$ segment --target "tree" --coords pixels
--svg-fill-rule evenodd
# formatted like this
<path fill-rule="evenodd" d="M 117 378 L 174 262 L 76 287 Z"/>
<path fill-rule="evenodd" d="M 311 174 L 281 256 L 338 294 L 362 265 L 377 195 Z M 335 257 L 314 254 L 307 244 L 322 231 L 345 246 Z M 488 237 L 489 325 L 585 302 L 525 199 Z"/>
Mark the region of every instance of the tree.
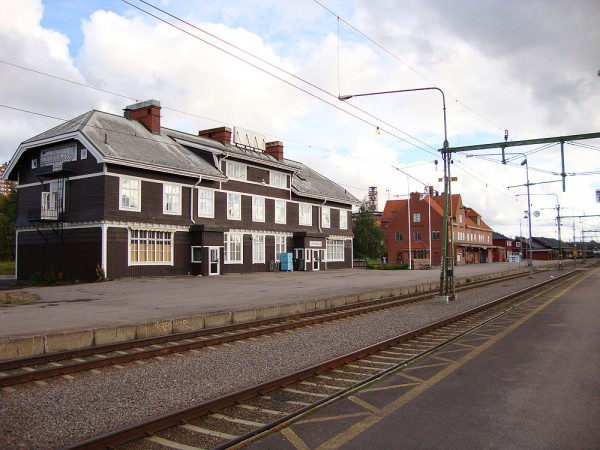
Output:
<path fill-rule="evenodd" d="M 14 189 L 7 195 L 0 194 L 0 261 L 14 261 L 15 257 L 15 224 L 17 212 L 16 190 Z"/>
<path fill-rule="evenodd" d="M 354 238 L 354 256 L 360 258 L 379 258 L 382 254 L 384 250 L 384 246 L 385 232 L 380 228 L 375 219 L 374 213 L 370 203 L 365 200 L 360 206 L 358 213 L 356 213 L 353 226 Z"/>

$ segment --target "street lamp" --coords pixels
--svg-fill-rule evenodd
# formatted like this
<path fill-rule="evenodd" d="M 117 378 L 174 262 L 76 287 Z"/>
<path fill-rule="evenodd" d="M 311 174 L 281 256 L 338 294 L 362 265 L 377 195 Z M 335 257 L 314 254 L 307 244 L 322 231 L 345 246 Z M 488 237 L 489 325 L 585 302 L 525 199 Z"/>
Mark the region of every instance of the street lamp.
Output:
<path fill-rule="evenodd" d="M 442 95 L 443 109 L 443 115 L 444 137 L 443 147 L 441 151 L 444 164 L 444 194 L 442 252 L 439 298 L 449 301 L 456 299 L 453 264 L 454 262 L 453 228 L 452 223 L 452 207 L 450 167 L 450 154 L 449 145 L 447 137 L 447 128 L 445 94 L 441 89 L 436 87 L 427 87 L 423 88 L 406 89 L 338 96 L 338 100 L 345 101 L 354 97 L 358 97 L 379 95 L 400 93 L 432 90 L 436 90 Z"/>
<path fill-rule="evenodd" d="M 557 224 L 558 234 L 558 241 L 559 263 L 559 270 L 563 269 L 562 247 L 561 234 L 561 225 L 560 206 L 559 202 L 558 195 L 551 193 L 541 193 L 537 194 L 529 194 L 532 195 L 552 195 L 556 197 Z M 516 194 L 516 196 L 520 196 L 523 194 Z M 547 208 L 550 209 L 552 208 Z"/>
<path fill-rule="evenodd" d="M 530 190 L 530 186 L 528 172 L 528 161 L 526 157 L 525 157 L 524 161 L 521 162 L 521 166 L 525 165 L 526 169 L 527 190 L 528 206 L 528 217 L 529 239 L 529 276 L 531 279 L 533 271 L 532 252 L 532 240 L 531 211 Z"/>

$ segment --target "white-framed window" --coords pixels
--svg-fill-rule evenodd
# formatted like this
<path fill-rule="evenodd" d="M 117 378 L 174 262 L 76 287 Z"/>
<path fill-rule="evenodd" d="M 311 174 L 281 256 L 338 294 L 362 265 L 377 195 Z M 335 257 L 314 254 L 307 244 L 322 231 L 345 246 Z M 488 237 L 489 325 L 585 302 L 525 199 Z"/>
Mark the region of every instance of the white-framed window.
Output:
<path fill-rule="evenodd" d="M 280 257 L 281 253 L 287 253 L 287 245 L 286 240 L 287 240 L 286 236 L 276 235 L 275 238 L 275 258 L 277 262 L 280 262 Z"/>
<path fill-rule="evenodd" d="M 241 194 L 237 193 L 227 193 L 227 218 L 230 220 L 241 220 Z"/>
<path fill-rule="evenodd" d="M 321 212 L 321 224 L 323 228 L 330 228 L 331 222 L 331 212 L 329 207 L 322 207 Z"/>
<path fill-rule="evenodd" d="M 274 187 L 283 188 L 287 188 L 287 175 L 284 173 L 275 171 L 271 171 L 270 174 L 270 182 L 269 184 Z"/>
<path fill-rule="evenodd" d="M 169 231 L 146 230 L 140 229 L 129 229 L 129 265 L 173 265 L 173 232 Z"/>
<path fill-rule="evenodd" d="M 234 180 L 243 181 L 247 181 L 247 167 L 245 164 L 233 161 L 227 161 L 226 163 L 227 177 Z"/>
<path fill-rule="evenodd" d="M 275 202 L 275 223 L 281 224 L 285 224 L 286 222 L 286 206 L 287 204 L 285 200 L 276 199 Z"/>
<path fill-rule="evenodd" d="M 413 213 L 413 222 L 420 222 L 421 220 L 421 214 L 419 213 Z"/>
<path fill-rule="evenodd" d="M 432 239 L 435 240 L 440 240 L 440 231 L 436 230 L 433 230 L 432 233 Z M 460 233 L 459 234 L 460 236 Z"/>
<path fill-rule="evenodd" d="M 343 230 L 344 230 L 348 229 L 348 214 L 346 210 L 342 210 L 342 208 L 340 211 L 339 228 Z"/>
<path fill-rule="evenodd" d="M 60 212 L 64 211 L 65 201 L 64 191 L 65 185 L 64 180 L 59 181 L 55 180 L 49 183 L 49 191 L 42 192 L 41 203 L 41 219 L 52 220 L 58 220 Z"/>
<path fill-rule="evenodd" d="M 265 222 L 265 198 L 260 196 L 252 196 L 252 220 L 256 222 Z"/>
<path fill-rule="evenodd" d="M 239 233 L 224 233 L 224 263 L 229 264 L 239 264 L 243 263 L 243 234 Z"/>
<path fill-rule="evenodd" d="M 174 184 L 163 184 L 163 213 L 166 214 L 181 215 L 181 186 Z"/>
<path fill-rule="evenodd" d="M 299 225 L 313 226 L 312 225 L 312 204 L 300 203 L 299 206 Z"/>
<path fill-rule="evenodd" d="M 81 148 L 80 153 L 80 159 L 82 160 L 87 159 L 88 152 L 87 148 L 83 147 L 85 148 Z"/>
<path fill-rule="evenodd" d="M 252 239 L 253 255 L 253 263 L 265 263 L 265 235 L 253 235 Z"/>
<path fill-rule="evenodd" d="M 198 191 L 198 216 L 201 217 L 214 218 L 214 191 L 212 190 L 199 188 Z"/>
<path fill-rule="evenodd" d="M 327 261 L 344 261 L 344 240 L 335 240 L 331 239 L 326 241 L 326 251 Z"/>
<path fill-rule="evenodd" d="M 141 211 L 141 180 L 127 177 L 120 177 L 119 188 L 119 196 L 120 200 L 119 207 L 120 210 L 137 211 Z"/>
<path fill-rule="evenodd" d="M 194 263 L 201 263 L 202 261 L 202 255 L 203 247 L 199 246 L 192 246 L 191 249 L 191 262 Z"/>
<path fill-rule="evenodd" d="M 462 225 L 463 221 L 463 216 L 459 214 L 459 223 L 461 223 Z"/>

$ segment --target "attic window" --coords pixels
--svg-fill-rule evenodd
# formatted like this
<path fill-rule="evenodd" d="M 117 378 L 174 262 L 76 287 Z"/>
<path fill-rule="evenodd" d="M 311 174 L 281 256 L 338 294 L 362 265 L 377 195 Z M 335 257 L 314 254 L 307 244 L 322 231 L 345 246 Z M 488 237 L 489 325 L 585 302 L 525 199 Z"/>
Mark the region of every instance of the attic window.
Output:
<path fill-rule="evenodd" d="M 296 175 L 300 180 L 305 181 L 307 180 L 299 173 L 296 174 Z"/>

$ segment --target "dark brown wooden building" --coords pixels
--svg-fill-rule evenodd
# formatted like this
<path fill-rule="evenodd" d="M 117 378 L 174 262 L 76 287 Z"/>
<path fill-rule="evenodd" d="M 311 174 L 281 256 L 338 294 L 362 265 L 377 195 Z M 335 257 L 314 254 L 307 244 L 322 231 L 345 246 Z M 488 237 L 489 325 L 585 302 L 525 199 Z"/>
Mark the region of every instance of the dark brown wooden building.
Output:
<path fill-rule="evenodd" d="M 151 100 L 126 107 L 124 117 L 93 110 L 23 142 L 8 165 L 4 178 L 18 182 L 17 259 L 17 277 L 22 280 L 51 271 L 68 280 L 90 280 L 102 273 L 109 278 L 142 276 L 195 275 L 213 275 L 273 270 L 279 267 L 282 253 L 291 253 L 295 270 L 320 270 L 352 267 L 352 249 L 351 208 L 359 201 L 340 186 L 301 163 L 285 159 L 282 142 L 272 142 L 255 146 L 232 144 L 232 129 L 225 127 L 202 131 L 196 135 L 160 127 L 160 102 Z"/>

